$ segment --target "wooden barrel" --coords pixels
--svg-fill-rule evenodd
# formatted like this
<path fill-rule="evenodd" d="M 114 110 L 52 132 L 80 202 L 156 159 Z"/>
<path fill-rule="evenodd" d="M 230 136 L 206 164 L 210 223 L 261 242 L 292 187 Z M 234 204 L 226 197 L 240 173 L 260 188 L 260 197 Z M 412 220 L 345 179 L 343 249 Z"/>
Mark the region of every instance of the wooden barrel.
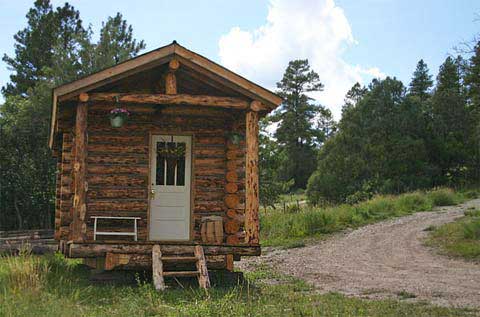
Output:
<path fill-rule="evenodd" d="M 223 227 L 223 218 L 220 216 L 208 216 L 206 217 L 202 217 L 201 222 L 201 234 L 202 242 L 205 243 L 215 244 L 219 244 L 223 243 L 224 234 Z"/>

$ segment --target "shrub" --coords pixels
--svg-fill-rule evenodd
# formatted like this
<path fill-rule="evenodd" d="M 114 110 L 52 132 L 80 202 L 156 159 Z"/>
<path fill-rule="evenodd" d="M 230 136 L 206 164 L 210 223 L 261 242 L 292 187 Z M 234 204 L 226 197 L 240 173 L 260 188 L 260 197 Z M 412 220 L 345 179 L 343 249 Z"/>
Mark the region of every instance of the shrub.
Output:
<path fill-rule="evenodd" d="M 358 191 L 346 197 L 345 202 L 352 205 L 367 200 L 371 198 L 371 194 L 363 191 Z"/>
<path fill-rule="evenodd" d="M 427 193 L 428 198 L 432 201 L 434 207 L 435 206 L 446 206 L 453 205 L 457 203 L 457 201 L 455 193 L 452 189 L 446 188 L 439 188 L 431 191 Z"/>

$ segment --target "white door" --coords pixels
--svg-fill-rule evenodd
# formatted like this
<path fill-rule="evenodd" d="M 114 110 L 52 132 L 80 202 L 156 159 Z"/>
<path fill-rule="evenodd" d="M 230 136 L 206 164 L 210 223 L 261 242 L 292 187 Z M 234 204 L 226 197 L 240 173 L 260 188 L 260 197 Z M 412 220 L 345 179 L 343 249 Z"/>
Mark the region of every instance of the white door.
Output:
<path fill-rule="evenodd" d="M 191 171 L 191 136 L 153 135 L 151 141 L 151 163 L 150 178 L 151 182 L 150 205 L 150 222 L 149 239 L 155 241 L 189 240 L 190 232 L 190 197 L 191 193 L 190 189 Z"/>

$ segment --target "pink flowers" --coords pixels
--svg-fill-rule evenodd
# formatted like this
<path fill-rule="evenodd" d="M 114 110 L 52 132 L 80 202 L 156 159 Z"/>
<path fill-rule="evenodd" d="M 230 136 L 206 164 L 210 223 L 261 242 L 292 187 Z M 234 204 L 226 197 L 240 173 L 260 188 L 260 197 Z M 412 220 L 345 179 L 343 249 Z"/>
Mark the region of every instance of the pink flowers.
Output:
<path fill-rule="evenodd" d="M 110 117 L 118 117 L 116 116 L 126 117 L 130 116 L 130 112 L 126 109 L 122 108 L 115 108 L 110 111 Z"/>

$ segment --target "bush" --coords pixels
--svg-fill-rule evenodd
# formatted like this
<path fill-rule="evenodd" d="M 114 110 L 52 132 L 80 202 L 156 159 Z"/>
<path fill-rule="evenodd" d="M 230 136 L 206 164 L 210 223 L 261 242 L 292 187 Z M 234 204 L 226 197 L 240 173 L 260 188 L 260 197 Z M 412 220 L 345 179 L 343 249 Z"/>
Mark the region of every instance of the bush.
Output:
<path fill-rule="evenodd" d="M 435 206 L 446 206 L 453 205 L 457 203 L 457 198 L 455 193 L 452 189 L 446 188 L 439 188 L 431 191 L 427 193 L 428 198 L 432 201 L 434 207 Z"/>
<path fill-rule="evenodd" d="M 370 199 L 372 196 L 371 194 L 364 191 L 358 191 L 353 194 L 346 197 L 345 201 L 346 203 L 351 205 L 356 204 L 363 201 Z"/>

